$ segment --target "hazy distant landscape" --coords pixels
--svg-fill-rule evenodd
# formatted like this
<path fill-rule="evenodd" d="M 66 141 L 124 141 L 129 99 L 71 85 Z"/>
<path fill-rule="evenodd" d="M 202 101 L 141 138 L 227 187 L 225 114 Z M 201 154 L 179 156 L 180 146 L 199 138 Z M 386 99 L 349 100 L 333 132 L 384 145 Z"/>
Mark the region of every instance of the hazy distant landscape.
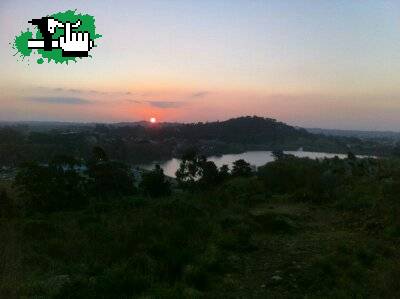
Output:
<path fill-rule="evenodd" d="M 304 0 L 207 0 L 141 1 L 119 0 L 84 1 L 80 0 L 0 0 L 0 299 L 261 299 L 268 298 L 341 299 L 400 299 L 400 0 L 345 0 L 316 1 Z"/>
<path fill-rule="evenodd" d="M 362 139 L 374 139 L 398 141 L 400 138 L 400 132 L 388 131 L 371 131 L 349 130 L 342 130 L 328 129 L 310 128 L 306 128 L 306 130 L 312 133 L 317 134 L 322 134 L 330 136 L 337 136 L 354 137 Z"/>
<path fill-rule="evenodd" d="M 248 116 L 225 121 L 189 124 L 169 123 L 159 123 L 153 124 L 146 122 L 115 124 L 93 124 L 40 122 L 28 123 L 8 123 L 0 127 L 0 164 L 4 166 L 16 166 L 20 163 L 32 160 L 48 163 L 56 154 L 74 155 L 77 159 L 87 159 L 93 146 L 99 146 L 105 149 L 112 159 L 120 160 L 132 165 L 143 164 L 154 161 L 161 161 L 179 157 L 189 148 L 196 148 L 200 154 L 207 156 L 245 152 L 251 150 L 297 150 L 345 154 L 350 151 L 355 154 L 378 156 L 387 156 L 396 150 L 397 138 L 384 138 L 378 137 L 362 138 L 358 135 L 351 134 L 335 135 L 322 132 L 311 133 L 304 129 L 293 127 L 269 118 L 253 117 Z"/>

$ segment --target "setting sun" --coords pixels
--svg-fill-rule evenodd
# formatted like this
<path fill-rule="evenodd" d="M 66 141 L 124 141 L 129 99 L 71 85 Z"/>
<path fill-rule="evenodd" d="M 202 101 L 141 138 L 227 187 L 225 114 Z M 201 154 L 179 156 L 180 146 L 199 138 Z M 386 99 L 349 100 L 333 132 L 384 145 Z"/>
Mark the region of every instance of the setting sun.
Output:
<path fill-rule="evenodd" d="M 151 117 L 150 120 L 151 123 L 156 123 L 157 121 L 155 117 Z"/>

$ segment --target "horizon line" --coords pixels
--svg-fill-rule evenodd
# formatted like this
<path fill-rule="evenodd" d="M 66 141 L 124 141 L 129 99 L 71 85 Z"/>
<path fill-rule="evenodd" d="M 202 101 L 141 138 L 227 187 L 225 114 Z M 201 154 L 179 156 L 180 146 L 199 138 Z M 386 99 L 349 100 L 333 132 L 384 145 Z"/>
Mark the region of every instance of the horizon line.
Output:
<path fill-rule="evenodd" d="M 274 120 L 281 123 L 297 128 L 308 130 L 321 130 L 344 131 L 367 132 L 394 133 L 400 134 L 400 131 L 388 130 L 361 129 L 354 129 L 348 128 L 344 129 L 340 129 L 329 127 L 306 127 L 295 125 L 269 117 L 265 117 L 253 115 L 253 116 L 245 115 L 247 116 L 241 116 L 228 118 L 223 120 L 201 121 L 194 121 L 190 122 L 180 121 L 157 121 L 156 125 L 157 124 L 191 124 L 204 123 L 223 122 L 234 119 L 245 117 L 257 117 L 261 118 Z M 0 120 L 0 124 L 18 124 L 41 123 L 46 123 L 71 124 L 94 125 L 98 124 L 115 125 L 125 123 L 130 124 L 143 123 L 147 123 L 150 125 L 154 125 L 149 120 L 125 121 L 72 121 L 50 120 Z"/>

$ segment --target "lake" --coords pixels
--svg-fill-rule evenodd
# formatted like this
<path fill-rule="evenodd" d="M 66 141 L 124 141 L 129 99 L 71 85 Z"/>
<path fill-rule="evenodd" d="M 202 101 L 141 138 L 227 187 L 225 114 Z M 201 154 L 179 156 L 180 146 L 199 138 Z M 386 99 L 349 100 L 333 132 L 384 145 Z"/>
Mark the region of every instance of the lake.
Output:
<path fill-rule="evenodd" d="M 209 161 L 213 161 L 219 168 L 226 163 L 231 168 L 233 162 L 240 159 L 243 159 L 252 165 L 257 167 L 265 165 L 265 164 L 274 160 L 273 156 L 271 151 L 249 151 L 244 153 L 236 154 L 227 154 L 219 156 L 212 156 L 207 158 Z M 175 158 L 159 163 L 155 162 L 150 164 L 140 165 L 139 167 L 150 170 L 153 169 L 156 164 L 159 164 L 164 171 L 165 175 L 172 177 L 175 177 L 175 171 L 179 168 L 180 160 Z M 322 158 L 332 158 L 336 156 L 343 158 L 348 156 L 344 154 L 324 153 L 320 152 L 292 151 L 286 151 L 283 153 L 294 155 L 298 157 L 308 157 L 313 159 Z"/>

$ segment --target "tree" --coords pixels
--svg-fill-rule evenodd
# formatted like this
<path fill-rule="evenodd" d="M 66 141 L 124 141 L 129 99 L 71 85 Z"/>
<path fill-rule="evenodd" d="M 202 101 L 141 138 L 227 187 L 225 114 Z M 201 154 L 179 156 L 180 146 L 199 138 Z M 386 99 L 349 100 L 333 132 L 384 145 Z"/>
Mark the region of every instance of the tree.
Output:
<path fill-rule="evenodd" d="M 347 155 L 347 158 L 350 160 L 356 160 L 357 159 L 355 155 L 350 150 Z"/>
<path fill-rule="evenodd" d="M 106 162 L 109 160 L 107 155 L 103 148 L 99 147 L 100 146 L 95 146 L 92 151 L 92 156 L 91 160 L 95 163 L 102 162 Z"/>
<path fill-rule="evenodd" d="M 128 166 L 123 163 L 115 161 L 110 161 L 105 151 L 101 147 L 97 146 L 92 149 L 92 155 L 87 164 L 88 168 L 87 172 L 92 181 L 90 190 L 94 195 L 102 197 L 115 196 L 121 196 L 133 194 L 135 192 L 134 177 Z"/>
<path fill-rule="evenodd" d="M 15 184 L 21 190 L 28 208 L 44 212 L 48 212 L 66 209 L 74 209 L 80 207 L 86 203 L 86 179 L 73 169 L 65 169 L 50 164 L 50 166 L 44 166 L 33 163 L 27 163 L 20 168 L 15 179 Z"/>
<path fill-rule="evenodd" d="M 283 151 L 281 150 L 273 150 L 272 153 L 272 155 L 274 158 L 276 160 L 284 158 L 285 155 Z"/>
<path fill-rule="evenodd" d="M 322 183 L 322 180 L 333 179 L 331 175 L 327 173 L 323 178 L 324 169 L 324 165 L 321 161 L 304 158 L 290 157 L 272 162 L 258 168 L 258 176 L 264 184 L 265 188 L 269 194 L 282 193 L 292 194 L 296 193 L 296 197 L 299 199 L 320 200 L 324 193 L 324 192 L 330 188 L 325 187 L 325 182 Z"/>
<path fill-rule="evenodd" d="M 180 186 L 185 187 L 189 187 L 194 186 L 197 181 L 201 178 L 202 174 L 202 166 L 204 162 L 205 164 L 206 158 L 203 156 L 199 156 L 196 150 L 191 149 L 184 153 L 181 159 L 180 167 L 176 172 L 176 177 Z"/>
<path fill-rule="evenodd" d="M 142 175 L 142 180 L 140 184 L 140 188 L 142 189 L 144 193 L 152 197 L 157 197 L 170 195 L 171 191 L 170 187 L 170 183 L 166 180 L 163 169 L 157 164 L 153 170 Z"/>
<path fill-rule="evenodd" d="M 218 184 L 221 180 L 218 169 L 214 162 L 210 161 L 203 161 L 200 166 L 201 170 L 201 177 L 198 182 L 202 185 L 207 187 Z"/>
<path fill-rule="evenodd" d="M 218 168 L 213 161 L 207 161 L 206 157 L 198 155 L 195 150 L 189 150 L 182 156 L 182 160 L 179 168 L 176 172 L 176 175 L 179 185 L 185 188 L 197 186 L 208 187 L 214 186 L 218 184 L 229 176 L 229 167 L 225 164 L 221 169 L 221 173 Z"/>
<path fill-rule="evenodd" d="M 247 176 L 251 176 L 252 172 L 251 168 L 249 163 L 242 159 L 238 160 L 233 163 L 232 176 L 241 176 L 245 177 Z"/>
<path fill-rule="evenodd" d="M 221 166 L 219 170 L 219 174 L 221 181 L 223 181 L 227 179 L 230 175 L 230 170 L 228 165 L 225 164 Z"/>
<path fill-rule="evenodd" d="M 119 196 L 130 195 L 135 192 L 134 179 L 133 175 L 130 171 L 129 167 L 123 163 L 112 161 L 103 161 L 99 160 L 99 162 L 93 164 L 89 164 L 88 170 L 88 174 L 92 181 L 91 188 L 91 192 L 96 195 L 101 197 L 108 196 Z"/>

